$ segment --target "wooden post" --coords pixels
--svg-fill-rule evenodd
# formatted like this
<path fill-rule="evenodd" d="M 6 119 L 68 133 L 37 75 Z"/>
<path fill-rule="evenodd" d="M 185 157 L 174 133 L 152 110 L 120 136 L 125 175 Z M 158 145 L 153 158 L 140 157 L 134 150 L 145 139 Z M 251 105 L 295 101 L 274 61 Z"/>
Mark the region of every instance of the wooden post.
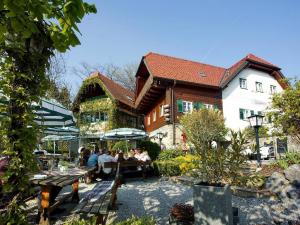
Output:
<path fill-rule="evenodd" d="M 46 186 L 42 186 L 41 198 L 41 202 L 42 212 L 40 218 L 39 224 L 42 225 L 50 225 L 50 214 L 49 210 L 50 204 L 50 198 L 51 188 Z"/>
<path fill-rule="evenodd" d="M 78 203 L 79 203 L 79 195 L 78 191 L 79 187 L 79 181 L 77 178 L 77 181 L 76 179 L 72 185 L 73 192 L 72 197 L 72 201 Z"/>

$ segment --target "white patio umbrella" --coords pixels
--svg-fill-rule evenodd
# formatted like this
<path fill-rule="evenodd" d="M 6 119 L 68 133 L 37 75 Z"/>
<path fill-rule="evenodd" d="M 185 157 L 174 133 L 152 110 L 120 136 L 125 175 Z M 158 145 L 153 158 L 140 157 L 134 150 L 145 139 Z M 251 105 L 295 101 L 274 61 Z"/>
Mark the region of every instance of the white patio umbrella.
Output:
<path fill-rule="evenodd" d="M 133 128 L 117 128 L 119 129 L 115 129 L 105 132 L 104 134 L 100 135 L 100 140 L 134 140 L 143 139 L 147 137 L 148 137 L 148 135 L 145 131 Z"/>
<path fill-rule="evenodd" d="M 54 145 L 53 143 L 54 150 L 54 154 L 55 156 L 56 144 L 55 146 L 55 141 L 65 141 L 76 140 L 78 137 L 71 135 L 60 136 L 58 135 L 48 135 L 41 139 L 42 142 L 51 141 L 53 141 Z"/>
<path fill-rule="evenodd" d="M 146 138 L 148 135 L 145 131 L 133 128 L 117 128 L 119 129 L 115 129 L 105 132 L 104 134 L 100 135 L 100 140 L 126 140 L 126 146 L 128 152 L 128 150 L 127 140 L 137 140 Z"/>

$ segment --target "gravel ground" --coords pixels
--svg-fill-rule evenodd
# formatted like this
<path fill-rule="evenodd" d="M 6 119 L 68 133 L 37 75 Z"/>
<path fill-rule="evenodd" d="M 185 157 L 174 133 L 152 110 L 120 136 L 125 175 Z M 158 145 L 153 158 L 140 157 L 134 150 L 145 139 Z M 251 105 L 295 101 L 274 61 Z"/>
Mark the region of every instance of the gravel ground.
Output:
<path fill-rule="evenodd" d="M 155 179 L 146 179 L 148 180 L 130 181 L 118 189 L 117 197 L 118 209 L 119 210 L 109 213 L 108 224 L 129 218 L 133 215 L 139 216 L 150 215 L 154 217 L 159 225 L 163 225 L 168 224 L 168 217 L 170 208 L 176 203 L 180 203 L 193 204 L 193 192 L 192 187 L 185 185 L 163 180 Z M 277 200 L 252 198 L 240 198 L 233 195 L 233 206 L 239 207 L 240 225 L 253 224 L 273 224 L 272 220 L 276 217 L 279 221 L 279 218 L 290 219 L 299 216 L 299 202 L 291 202 L 283 204 L 279 203 Z M 68 203 L 63 205 L 64 210 L 54 214 L 54 224 L 59 225 L 72 218 L 77 215 L 70 215 L 70 212 L 77 204 Z M 87 185 L 85 184 L 80 184 L 80 197 L 84 196 L 87 191 L 93 188 L 94 184 Z M 298 209 L 297 213 L 290 213 L 294 206 Z M 66 193 L 71 191 L 71 188 L 66 188 L 61 192 Z M 31 210 L 32 215 L 36 215 L 37 210 Z M 35 202 L 30 204 L 34 208 Z"/>

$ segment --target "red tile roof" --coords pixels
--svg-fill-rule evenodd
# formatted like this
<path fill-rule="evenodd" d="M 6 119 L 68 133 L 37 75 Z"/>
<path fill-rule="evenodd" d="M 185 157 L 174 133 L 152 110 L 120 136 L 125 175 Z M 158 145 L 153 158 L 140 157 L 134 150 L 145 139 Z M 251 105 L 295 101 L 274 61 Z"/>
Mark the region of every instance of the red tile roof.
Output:
<path fill-rule="evenodd" d="M 117 100 L 132 107 L 134 107 L 134 100 L 135 94 L 131 91 L 122 86 L 114 81 L 103 75 L 99 72 L 98 71 L 93 73 L 88 77 L 90 78 L 94 77 L 98 77 L 102 82 L 105 86 L 111 95 Z"/>
<path fill-rule="evenodd" d="M 144 57 L 147 67 L 152 75 L 156 77 L 175 80 L 194 83 L 201 84 L 201 85 L 218 86 L 219 82 L 223 75 L 226 69 L 219 67 L 201 63 L 177 58 L 158 54 L 154 53 L 149 53 Z"/>
<path fill-rule="evenodd" d="M 263 64 L 264 66 L 273 68 L 275 70 L 280 70 L 280 68 L 252 54 L 249 54 L 229 68 L 228 69 L 220 67 L 187 60 L 159 54 L 151 52 L 144 56 L 144 60 L 151 74 L 155 77 L 176 80 L 186 82 L 194 83 L 202 85 L 206 85 L 219 87 L 226 82 L 234 77 L 236 72 L 244 65 L 250 62 L 254 63 Z"/>

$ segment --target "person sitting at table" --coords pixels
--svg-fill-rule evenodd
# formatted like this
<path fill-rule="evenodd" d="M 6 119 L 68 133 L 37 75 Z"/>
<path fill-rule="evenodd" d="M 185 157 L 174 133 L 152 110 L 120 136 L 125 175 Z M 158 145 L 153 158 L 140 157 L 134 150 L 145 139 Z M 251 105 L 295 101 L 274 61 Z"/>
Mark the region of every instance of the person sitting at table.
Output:
<path fill-rule="evenodd" d="M 122 151 L 120 151 L 116 154 L 115 158 L 117 162 L 120 162 L 125 161 L 124 155 Z"/>
<path fill-rule="evenodd" d="M 100 149 L 96 148 L 93 154 L 90 155 L 87 162 L 87 166 L 90 167 L 94 167 L 98 166 L 98 160 L 99 150 Z"/>
<path fill-rule="evenodd" d="M 147 151 L 143 151 L 140 156 L 140 160 L 144 162 L 151 161 L 151 159 Z"/>
<path fill-rule="evenodd" d="M 141 149 L 137 148 L 133 151 L 135 152 L 134 157 L 138 160 L 140 161 L 141 159 Z"/>
<path fill-rule="evenodd" d="M 108 179 L 110 174 L 111 174 L 112 170 L 112 168 L 104 168 L 104 163 L 107 162 L 116 162 L 116 159 L 110 155 L 109 156 L 106 149 L 104 149 L 104 150 L 100 152 L 100 154 L 98 158 L 98 169 L 97 173 L 99 174 L 102 179 Z"/>

